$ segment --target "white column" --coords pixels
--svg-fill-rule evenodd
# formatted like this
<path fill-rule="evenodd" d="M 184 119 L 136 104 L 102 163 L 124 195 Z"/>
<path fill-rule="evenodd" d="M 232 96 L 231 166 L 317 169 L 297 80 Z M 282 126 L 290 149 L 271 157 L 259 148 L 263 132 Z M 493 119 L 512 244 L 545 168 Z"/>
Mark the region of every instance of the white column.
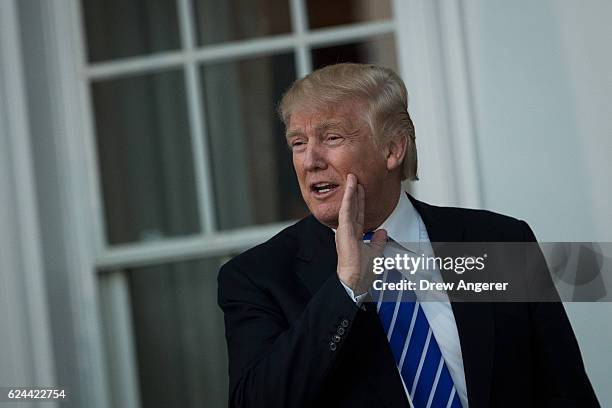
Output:
<path fill-rule="evenodd" d="M 461 0 L 442 1 L 436 0 L 394 0 L 394 16 L 396 20 L 400 73 L 407 86 L 409 98 L 409 111 L 415 124 L 420 180 L 410 185 L 417 197 L 433 204 L 478 207 L 482 205 L 479 176 L 479 161 L 475 139 L 475 129 L 470 82 L 468 58 L 463 30 L 464 26 Z"/>
<path fill-rule="evenodd" d="M 14 0 L 20 11 L 19 16 L 23 36 L 21 50 L 25 64 L 22 68 L 27 78 L 28 106 L 31 112 L 29 119 L 35 171 L 38 211 L 40 215 L 40 237 L 43 249 L 45 281 L 48 288 L 49 304 L 48 311 L 53 327 L 53 353 L 56 365 L 56 378 L 69 388 L 72 397 L 68 406 L 79 407 L 105 408 L 110 406 L 102 343 L 102 331 L 98 306 L 98 289 L 95 272 L 96 236 L 98 215 L 96 211 L 95 151 L 88 136 L 86 123 L 88 100 L 84 98 L 86 86 L 82 68 L 83 53 L 79 41 L 80 20 L 77 0 L 50 1 L 42 0 Z"/>
<path fill-rule="evenodd" d="M 23 75 L 20 34 L 15 0 L 2 0 L 0 4 L 0 91 L 0 334 L 0 386 L 56 386 L 54 378 L 54 364 L 51 345 L 51 335 L 43 273 L 42 254 L 36 203 L 27 108 Z M 54 402 L 46 406 L 57 406 Z"/>

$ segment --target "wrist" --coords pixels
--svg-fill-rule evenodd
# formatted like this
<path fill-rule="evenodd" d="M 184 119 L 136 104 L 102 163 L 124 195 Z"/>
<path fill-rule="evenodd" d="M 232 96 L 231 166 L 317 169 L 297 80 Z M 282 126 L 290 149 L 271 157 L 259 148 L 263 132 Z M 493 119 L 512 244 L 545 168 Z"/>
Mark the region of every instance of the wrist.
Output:
<path fill-rule="evenodd" d="M 356 296 L 361 295 L 367 292 L 369 288 L 366 280 L 359 276 L 354 276 L 354 274 L 349 273 L 345 273 L 346 271 L 340 269 L 339 267 L 338 272 L 338 277 L 341 282 L 346 286 L 350 288 Z"/>

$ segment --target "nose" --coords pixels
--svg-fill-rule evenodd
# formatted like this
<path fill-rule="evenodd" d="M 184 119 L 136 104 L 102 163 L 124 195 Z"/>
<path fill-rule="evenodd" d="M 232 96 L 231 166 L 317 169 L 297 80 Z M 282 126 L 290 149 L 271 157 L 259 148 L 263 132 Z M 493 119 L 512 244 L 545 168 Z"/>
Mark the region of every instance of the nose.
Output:
<path fill-rule="evenodd" d="M 325 169 L 327 165 L 324 155 L 319 146 L 315 143 L 309 143 L 306 149 L 305 154 L 304 161 L 303 165 L 305 170 L 310 171 Z"/>

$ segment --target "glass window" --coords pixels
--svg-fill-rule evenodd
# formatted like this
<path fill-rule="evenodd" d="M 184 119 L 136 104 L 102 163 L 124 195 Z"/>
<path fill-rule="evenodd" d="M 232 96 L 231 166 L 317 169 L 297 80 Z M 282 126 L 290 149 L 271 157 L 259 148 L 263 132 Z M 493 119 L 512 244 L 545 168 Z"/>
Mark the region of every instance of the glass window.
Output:
<path fill-rule="evenodd" d="M 316 48 L 311 51 L 313 69 L 317 69 L 330 64 L 346 62 L 371 63 L 388 67 L 397 72 L 397 63 L 394 39 L 392 34 L 388 34 L 361 41 L 345 44 Z"/>
<path fill-rule="evenodd" d="M 206 53 L 188 53 L 177 68 L 166 68 L 162 59 L 144 57 L 139 63 L 143 71 L 112 79 L 98 79 L 95 70 L 84 69 L 91 92 L 107 243 L 112 245 L 186 236 L 201 233 L 195 169 L 204 165 L 204 176 L 212 178 L 212 201 L 219 231 L 298 219 L 307 215 L 284 136 L 284 127 L 275 111 L 283 93 L 296 78 L 295 49 L 265 49 L 265 40 L 252 49 L 256 56 L 209 60 Z M 142 407 L 227 407 L 228 378 L 223 316 L 217 305 L 217 272 L 224 259 L 212 258 L 172 263 L 115 271 L 121 286 L 104 285 L 104 275 L 100 275 L 100 292 L 107 295 L 115 291 L 129 294 L 129 306 L 114 307 L 113 296 L 100 296 L 107 343 L 112 344 L 114 324 L 130 315 Z M 113 60 L 170 51 L 181 51 L 181 30 L 177 6 L 182 0 L 81 0 L 89 68 L 102 60 L 114 69 Z M 247 52 L 253 39 L 293 33 L 290 0 L 185 0 L 192 7 L 191 21 L 197 46 L 213 45 L 220 51 L 233 51 L 223 43 L 239 41 Z M 306 42 L 313 69 L 339 62 L 371 62 L 397 69 L 394 34 L 340 40 L 331 30 L 326 39 L 334 44 L 314 47 Z M 304 2 L 308 28 L 313 29 L 392 19 L 391 0 L 298 0 Z M 203 130 L 208 153 L 201 163 L 194 163 L 191 135 Z M 187 99 L 184 70 L 198 64 L 194 82 L 202 84 L 195 97 Z M 201 100 L 204 129 L 190 129 L 189 110 Z M 111 390 L 119 395 L 123 391 L 111 382 Z M 110 354 L 117 352 L 116 345 L 106 348 Z"/>
<path fill-rule="evenodd" d="M 200 227 L 186 104 L 185 89 L 182 70 L 158 73 L 96 82 L 92 83 L 92 92 L 96 125 L 98 156 L 102 184 L 108 243 L 114 244 L 196 233 Z"/>
<path fill-rule="evenodd" d="M 177 15 L 176 1 L 162 0 L 82 0 L 82 5 L 88 52 L 90 62 L 129 57 L 176 49 L 180 48 L 180 39 Z"/>
<path fill-rule="evenodd" d="M 194 0 L 194 11 L 198 37 L 200 45 L 205 45 L 228 41 L 234 41 L 278 34 L 290 33 L 291 29 L 291 21 L 288 0 Z"/>
<path fill-rule="evenodd" d="M 391 5 L 389 0 L 336 0 L 332 1 L 326 0 L 306 0 L 306 7 L 308 15 L 309 27 L 313 29 L 378 20 L 386 20 L 391 19 Z"/>
<path fill-rule="evenodd" d="M 218 222 L 220 230 L 300 218 L 308 213 L 303 203 L 284 136 L 284 128 L 276 113 L 277 105 L 283 93 L 295 79 L 294 54 L 284 54 L 206 65 L 202 69 L 206 111 Z"/>
<path fill-rule="evenodd" d="M 227 359 L 223 315 L 217 304 L 217 272 L 223 260 L 213 258 L 138 268 L 126 271 L 131 305 L 132 322 L 138 374 L 141 406 L 150 408 L 183 407 L 227 407 L 228 386 Z"/>

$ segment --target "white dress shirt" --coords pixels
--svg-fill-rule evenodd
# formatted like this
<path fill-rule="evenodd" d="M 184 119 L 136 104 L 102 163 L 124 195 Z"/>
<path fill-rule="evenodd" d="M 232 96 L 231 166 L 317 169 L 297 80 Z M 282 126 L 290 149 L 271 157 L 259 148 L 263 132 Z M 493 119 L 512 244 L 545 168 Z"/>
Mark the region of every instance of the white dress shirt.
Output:
<path fill-rule="evenodd" d="M 428 320 L 435 338 L 439 346 L 462 404 L 463 408 L 468 408 L 466 381 L 458 332 L 451 305 L 446 294 L 442 292 L 433 293 L 429 292 L 421 292 L 417 290 L 415 294 L 419 300 L 426 300 L 419 304 Z M 390 215 L 377 229 L 385 229 L 389 237 L 401 245 L 407 251 L 417 255 L 433 255 L 433 250 L 423 221 L 405 193 L 402 193 L 394 210 Z M 425 272 L 419 271 L 409 278 L 413 280 L 420 277 L 432 281 L 442 281 L 439 270 L 429 270 Z M 367 295 L 367 293 L 357 295 L 341 281 L 349 296 L 359 305 Z M 398 251 L 390 252 L 386 248 L 383 255 L 390 256 Z M 405 385 L 404 386 L 411 407 L 412 402 Z"/>

